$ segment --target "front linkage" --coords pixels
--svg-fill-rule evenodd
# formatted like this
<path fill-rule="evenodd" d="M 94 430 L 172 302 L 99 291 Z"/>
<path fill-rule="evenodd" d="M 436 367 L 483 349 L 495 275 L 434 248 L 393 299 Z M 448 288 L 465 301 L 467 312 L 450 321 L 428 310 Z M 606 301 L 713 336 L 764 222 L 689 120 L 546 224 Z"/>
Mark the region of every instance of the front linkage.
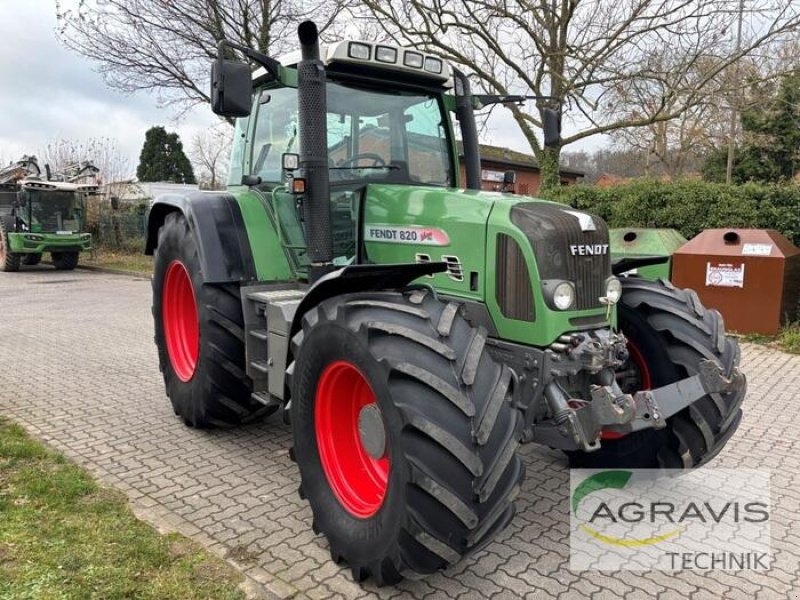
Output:
<path fill-rule="evenodd" d="M 604 431 L 613 438 L 646 429 L 664 429 L 668 419 L 707 395 L 737 393 L 745 384 L 744 376 L 735 368 L 732 376 L 727 378 L 718 364 L 711 360 L 701 360 L 697 374 L 655 389 L 625 393 L 618 384 L 616 374 L 630 359 L 625 335 L 602 329 L 565 336 L 545 350 L 503 344 L 503 350 L 522 354 L 514 361 L 521 372 L 530 371 L 529 365 L 539 365 L 541 377 L 532 376 L 535 385 L 523 387 L 529 397 L 518 400 L 526 415 L 526 427 L 523 433 L 523 441 L 533 441 L 567 451 L 593 452 L 599 449 Z M 590 401 L 571 398 L 568 391 L 571 380 L 584 379 L 588 384 Z M 541 414 L 549 415 L 540 419 Z"/>

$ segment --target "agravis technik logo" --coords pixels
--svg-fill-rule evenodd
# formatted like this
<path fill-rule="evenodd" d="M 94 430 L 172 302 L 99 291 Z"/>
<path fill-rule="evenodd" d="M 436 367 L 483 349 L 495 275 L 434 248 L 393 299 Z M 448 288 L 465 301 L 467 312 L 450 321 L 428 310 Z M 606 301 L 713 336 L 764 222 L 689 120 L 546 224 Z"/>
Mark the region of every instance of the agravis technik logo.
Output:
<path fill-rule="evenodd" d="M 769 473 L 764 471 L 703 468 L 699 471 L 679 472 L 640 470 L 576 470 L 571 473 L 570 513 L 571 529 L 571 568 L 580 570 L 589 569 L 687 569 L 760 570 L 769 568 Z"/>

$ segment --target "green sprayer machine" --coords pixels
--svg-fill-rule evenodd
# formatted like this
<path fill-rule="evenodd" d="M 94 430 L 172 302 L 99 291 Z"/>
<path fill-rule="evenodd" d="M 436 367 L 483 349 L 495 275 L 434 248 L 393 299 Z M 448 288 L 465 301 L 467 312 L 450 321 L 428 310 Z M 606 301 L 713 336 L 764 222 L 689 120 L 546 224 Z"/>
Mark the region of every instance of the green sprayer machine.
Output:
<path fill-rule="evenodd" d="M 50 179 L 49 167 L 45 179 L 35 157 L 25 155 L 22 159 L 0 170 L 0 269 L 7 272 L 19 271 L 21 265 L 35 265 L 40 262 L 44 253 L 50 253 L 53 265 L 60 270 L 72 270 L 77 266 L 80 253 L 92 249 L 92 235 L 85 231 L 86 200 L 88 196 L 97 193 L 99 187 L 95 184 Z M 79 176 L 87 172 L 96 173 L 97 169 L 87 163 L 76 171 Z"/>
<path fill-rule="evenodd" d="M 155 337 L 167 393 L 176 414 L 192 427 L 230 426 L 249 422 L 281 409 L 294 434 L 290 454 L 300 470 L 300 494 L 311 504 L 314 531 L 327 537 L 333 561 L 347 563 L 357 581 L 372 577 L 379 585 L 438 571 L 485 546 L 511 521 L 524 473 L 518 445 L 533 442 L 562 450 L 572 466 L 691 469 L 710 461 L 738 428 L 745 388 L 736 341 L 726 336 L 720 314 L 702 306 L 694 292 L 637 277 L 617 278 L 613 271 L 636 269 L 636 258 L 612 266 L 607 225 L 597 216 L 536 198 L 481 191 L 475 109 L 520 98 L 472 95 L 467 77 L 434 55 L 387 44 L 347 40 L 320 49 L 314 23 L 299 26 L 300 53 L 278 60 L 223 40 L 211 70 L 213 112 L 236 121 L 227 191 L 157 197 L 148 217 L 147 253 L 154 253 L 153 306 Z M 560 115 L 545 109 L 544 144 L 559 144 Z M 466 189 L 459 189 L 459 158 L 451 113 L 456 118 L 463 143 Z M 249 60 L 229 60 L 236 50 Z"/>

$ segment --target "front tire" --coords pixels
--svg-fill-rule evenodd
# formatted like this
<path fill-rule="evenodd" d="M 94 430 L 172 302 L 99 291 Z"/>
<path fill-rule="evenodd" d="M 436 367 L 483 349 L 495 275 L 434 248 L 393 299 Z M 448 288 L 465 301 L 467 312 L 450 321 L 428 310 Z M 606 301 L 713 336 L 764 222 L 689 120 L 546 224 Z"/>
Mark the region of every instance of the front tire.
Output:
<path fill-rule="evenodd" d="M 638 374 L 627 386 L 620 382 L 623 391 L 631 393 L 643 389 L 660 387 L 697 374 L 700 360 L 711 359 L 721 366 L 725 376 L 730 377 L 739 363 L 740 353 L 736 340 L 725 335 L 722 316 L 715 310 L 703 307 L 694 291 L 675 288 L 671 283 L 662 280 L 655 282 L 635 277 L 621 278 L 623 293 L 618 308 L 618 326 L 629 342 L 630 362 L 629 368 Z M 727 393 L 707 395 L 667 420 L 667 426 L 660 430 L 646 429 L 618 439 L 604 439 L 598 452 L 569 452 L 570 466 L 584 468 L 658 468 L 681 469 L 695 468 L 708 462 L 718 454 L 738 427 L 742 414 L 740 407 L 747 387 Z"/>
<path fill-rule="evenodd" d="M 182 214 L 175 212 L 168 214 L 160 230 L 154 259 L 153 294 L 153 311 L 156 343 L 167 394 L 177 415 L 191 427 L 233 426 L 252 421 L 275 411 L 276 407 L 263 405 L 252 397 L 252 380 L 246 375 L 243 313 L 238 284 L 211 285 L 204 282 L 193 232 Z"/>
<path fill-rule="evenodd" d="M 72 270 L 76 268 L 79 260 L 79 253 L 73 251 L 71 252 L 52 252 L 51 255 L 53 265 L 58 270 Z"/>
<path fill-rule="evenodd" d="M 19 271 L 21 256 L 18 254 L 10 252 L 7 233 L 11 228 L 5 219 L 0 218 L 0 267 L 5 272 L 15 272 Z"/>
<path fill-rule="evenodd" d="M 458 304 L 441 302 L 427 289 L 403 293 L 376 292 L 348 295 L 327 300 L 304 316 L 301 330 L 293 339 L 291 420 L 294 438 L 293 456 L 301 472 L 301 493 L 311 504 L 314 530 L 327 536 L 333 560 L 348 562 L 356 582 L 372 576 L 379 585 L 396 583 L 407 573 L 428 574 L 448 567 L 486 544 L 510 522 L 523 476 L 523 466 L 516 452 L 522 417 L 510 403 L 514 382 L 510 369 L 495 362 L 486 351 L 486 331 L 471 327 L 458 313 Z"/>

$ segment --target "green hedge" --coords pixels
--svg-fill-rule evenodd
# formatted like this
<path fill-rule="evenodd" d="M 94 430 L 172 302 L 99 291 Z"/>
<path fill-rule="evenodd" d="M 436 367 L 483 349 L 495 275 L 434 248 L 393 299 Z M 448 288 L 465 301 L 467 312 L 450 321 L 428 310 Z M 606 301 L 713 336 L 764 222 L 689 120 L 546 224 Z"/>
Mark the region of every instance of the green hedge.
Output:
<path fill-rule="evenodd" d="M 676 229 L 689 239 L 705 229 L 729 227 L 771 229 L 780 231 L 796 244 L 800 246 L 800 184 L 772 185 L 750 183 L 742 185 L 727 185 L 694 180 L 667 182 L 648 180 L 633 180 L 616 186 L 601 188 L 587 185 L 565 186 L 550 194 L 548 198 L 597 214 L 605 219 L 611 227 L 655 227 Z"/>

